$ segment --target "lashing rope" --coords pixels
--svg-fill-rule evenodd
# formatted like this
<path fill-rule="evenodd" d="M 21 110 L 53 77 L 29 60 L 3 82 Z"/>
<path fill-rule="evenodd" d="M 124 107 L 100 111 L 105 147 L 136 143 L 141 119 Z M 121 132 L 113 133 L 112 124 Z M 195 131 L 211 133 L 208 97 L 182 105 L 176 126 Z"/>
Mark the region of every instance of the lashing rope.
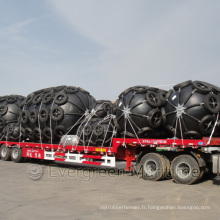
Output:
<path fill-rule="evenodd" d="M 112 142 L 114 136 L 117 132 L 117 130 L 115 126 L 114 125 L 112 135 L 109 146 L 109 151 L 107 152 L 111 152 L 111 148 Z"/>
<path fill-rule="evenodd" d="M 70 132 L 79 122 L 85 115 L 84 113 L 79 120 L 78 118 L 78 120 L 70 129 L 63 137 L 64 137 L 65 141 L 63 145 L 65 145 L 65 144 L 67 140 L 66 136 L 70 133 Z M 59 146 L 61 145 L 61 141 L 60 139 Z M 65 140 L 65 138 L 66 138 L 66 139 Z"/>
<path fill-rule="evenodd" d="M 137 139 L 138 139 L 138 143 L 139 142 L 141 146 L 143 146 L 139 138 L 138 137 L 137 133 L 136 133 L 134 128 L 130 120 L 130 116 L 128 116 L 128 121 L 130 124 L 134 132 Z"/>
<path fill-rule="evenodd" d="M 101 122 L 109 119 L 108 127 L 107 127 L 103 141 L 101 147 L 101 153 L 102 151 L 102 150 L 106 137 L 111 123 L 113 118 L 115 118 L 115 116 L 113 115 L 108 115 L 98 124 L 101 124 Z"/>
<path fill-rule="evenodd" d="M 217 119 L 216 120 L 213 128 L 211 134 L 207 143 L 207 145 L 209 145 L 211 141 L 213 135 L 217 124 L 218 123 L 219 113 L 218 111 Z"/>
<path fill-rule="evenodd" d="M 40 124 L 39 113 L 41 109 L 42 105 L 42 100 L 40 106 L 38 113 L 38 119 L 39 131 L 40 137 L 41 149 L 43 149 L 42 144 L 42 138 L 41 133 Z"/>
<path fill-rule="evenodd" d="M 22 128 L 21 124 L 21 120 L 20 118 L 19 130 L 20 128 L 19 133 L 19 147 L 20 149 L 20 145 L 22 133 L 21 128 Z M 22 115 L 22 111 L 24 111 L 25 106 L 24 105 L 22 110 L 21 113 Z M 21 118 L 21 115 L 20 116 Z"/>

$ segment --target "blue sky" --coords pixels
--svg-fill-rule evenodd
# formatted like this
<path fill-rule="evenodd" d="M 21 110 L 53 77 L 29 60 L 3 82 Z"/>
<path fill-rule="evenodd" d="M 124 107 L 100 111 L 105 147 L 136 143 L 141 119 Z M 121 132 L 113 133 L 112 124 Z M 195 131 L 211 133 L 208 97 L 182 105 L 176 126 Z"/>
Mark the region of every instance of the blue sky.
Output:
<path fill-rule="evenodd" d="M 34 91 L 39 89 L 53 86 L 66 85 L 81 87 L 87 90 L 97 99 L 106 99 L 115 100 L 122 91 L 131 86 L 139 85 L 158 86 L 164 89 L 171 89 L 172 85 L 189 79 L 196 80 L 202 80 L 220 86 L 220 12 L 220 1 L 192 0 L 185 1 L 175 0 L 160 0 L 156 1 L 142 0 L 58 0 L 9 0 L 0 2 L 0 59 L 1 95 L 18 94 L 25 96 Z"/>

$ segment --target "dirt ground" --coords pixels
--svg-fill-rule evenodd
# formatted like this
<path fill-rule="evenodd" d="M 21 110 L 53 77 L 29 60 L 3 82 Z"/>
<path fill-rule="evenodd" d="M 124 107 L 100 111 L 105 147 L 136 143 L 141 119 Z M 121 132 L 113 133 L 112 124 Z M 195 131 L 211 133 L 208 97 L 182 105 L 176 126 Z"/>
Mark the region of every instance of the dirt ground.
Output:
<path fill-rule="evenodd" d="M 176 184 L 171 180 L 157 181 L 159 182 L 146 181 L 136 175 L 132 175 L 128 173 L 124 173 L 111 169 L 106 170 L 102 169 L 90 170 L 84 167 L 72 167 L 60 165 L 52 163 L 34 162 L 27 162 L 18 164 L 11 162 L 0 161 L 0 218 L 5 220 L 22 219 L 71 219 L 75 220 L 88 219 L 183 219 L 205 219 L 220 220 L 220 211 L 219 207 L 220 197 L 220 186 L 214 185 L 212 180 L 206 179 L 195 185 L 184 185 Z"/>

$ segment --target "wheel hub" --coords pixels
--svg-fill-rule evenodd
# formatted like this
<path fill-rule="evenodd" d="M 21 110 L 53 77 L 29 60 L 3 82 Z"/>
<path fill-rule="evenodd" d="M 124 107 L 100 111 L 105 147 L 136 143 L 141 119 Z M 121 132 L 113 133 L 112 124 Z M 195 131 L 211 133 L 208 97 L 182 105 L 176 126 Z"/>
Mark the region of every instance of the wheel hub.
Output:
<path fill-rule="evenodd" d="M 1 152 L 1 156 L 4 157 L 6 157 L 7 153 L 7 149 L 4 147 Z"/>
<path fill-rule="evenodd" d="M 184 179 L 189 177 L 191 171 L 189 166 L 187 165 L 189 164 L 183 163 L 182 163 L 178 165 L 176 169 L 177 172 L 176 172 L 179 177 Z"/>
<path fill-rule="evenodd" d="M 151 176 L 155 174 L 157 170 L 157 164 L 153 161 L 148 161 L 145 165 L 145 170 L 148 176 Z"/>
<path fill-rule="evenodd" d="M 18 155 L 18 150 L 16 149 L 14 149 L 12 155 L 14 159 L 17 159 Z"/>

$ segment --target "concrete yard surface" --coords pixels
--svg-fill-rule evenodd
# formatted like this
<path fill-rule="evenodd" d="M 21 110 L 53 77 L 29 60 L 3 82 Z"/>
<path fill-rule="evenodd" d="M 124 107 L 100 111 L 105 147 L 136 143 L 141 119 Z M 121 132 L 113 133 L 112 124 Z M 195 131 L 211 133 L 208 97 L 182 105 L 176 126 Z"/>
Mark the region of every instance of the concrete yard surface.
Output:
<path fill-rule="evenodd" d="M 171 179 L 156 182 L 143 180 L 140 176 L 120 172 L 120 170 L 108 169 L 88 169 L 85 167 L 75 167 L 60 165 L 50 162 L 35 161 L 22 163 L 16 163 L 9 161 L 4 161 L 0 160 L 0 176 L 1 180 L 0 189 L 0 219 L 8 220 L 57 219 L 71 219 L 75 220 L 92 219 L 171 219 L 205 219 L 220 220 L 220 211 L 219 207 L 220 197 L 220 186 L 214 185 L 212 180 L 207 179 L 195 185 L 183 185 L 174 183 Z"/>

